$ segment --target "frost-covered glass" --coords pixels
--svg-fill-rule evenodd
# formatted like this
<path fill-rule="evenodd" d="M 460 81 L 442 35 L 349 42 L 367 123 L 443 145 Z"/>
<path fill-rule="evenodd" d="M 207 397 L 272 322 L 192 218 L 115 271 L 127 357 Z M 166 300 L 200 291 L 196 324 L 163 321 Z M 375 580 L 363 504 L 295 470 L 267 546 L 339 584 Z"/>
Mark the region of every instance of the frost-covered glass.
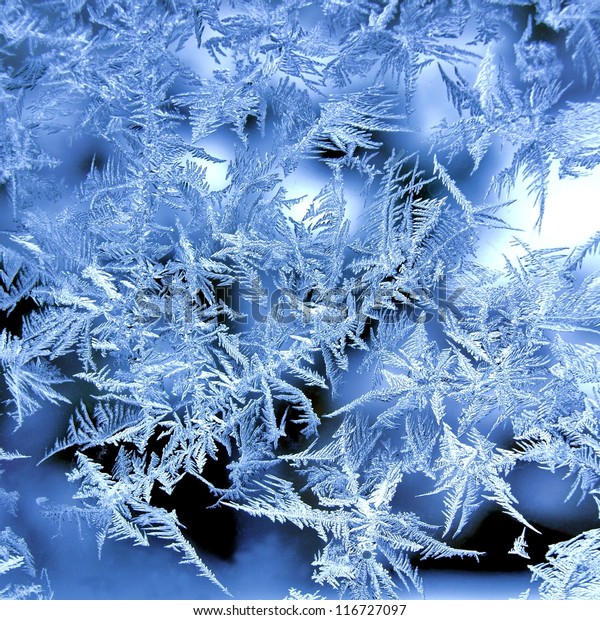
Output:
<path fill-rule="evenodd" d="M 363 599 L 445 595 L 444 584 L 453 583 L 453 597 L 600 598 L 600 405 L 600 306 L 598 190 L 600 150 L 600 0 L 5 0 L 0 10 L 0 392 L 0 598 L 273 598 L 319 596 Z"/>

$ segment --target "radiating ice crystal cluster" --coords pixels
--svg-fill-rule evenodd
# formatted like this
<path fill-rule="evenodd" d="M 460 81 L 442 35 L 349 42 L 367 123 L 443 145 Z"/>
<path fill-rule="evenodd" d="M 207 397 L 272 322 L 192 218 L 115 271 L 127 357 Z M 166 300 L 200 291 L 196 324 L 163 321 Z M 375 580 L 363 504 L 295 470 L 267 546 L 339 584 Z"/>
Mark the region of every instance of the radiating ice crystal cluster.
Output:
<path fill-rule="evenodd" d="M 600 598 L 598 499 L 600 476 L 599 401 L 600 283 L 595 256 L 600 245 L 596 198 L 579 191 L 557 206 L 568 221 L 577 203 L 588 207 L 578 226 L 588 240 L 568 247 L 544 248 L 534 242 L 561 178 L 592 177 L 600 158 L 600 0 L 5 0 L 0 11 L 0 279 L 2 402 L 0 458 L 5 469 L 0 503 L 0 597 L 47 597 L 53 594 L 35 561 L 39 545 L 62 546 L 55 532 L 69 522 L 103 546 L 118 545 L 122 554 L 157 537 L 195 569 L 217 596 L 236 592 L 224 577 L 235 573 L 241 536 L 250 538 L 269 519 L 301 537 L 305 562 L 321 594 L 365 599 L 404 596 L 423 590 L 430 568 L 531 571 L 531 597 Z M 23 501 L 29 480 L 66 471 L 72 498 L 50 483 L 37 502 Z M 514 198 L 521 213 L 534 214 L 530 231 L 516 231 Z M 34 513 L 49 518 L 33 539 L 28 536 Z M 492 264 L 482 258 L 491 246 L 507 257 Z M 285 585 L 299 597 L 303 583 Z"/>

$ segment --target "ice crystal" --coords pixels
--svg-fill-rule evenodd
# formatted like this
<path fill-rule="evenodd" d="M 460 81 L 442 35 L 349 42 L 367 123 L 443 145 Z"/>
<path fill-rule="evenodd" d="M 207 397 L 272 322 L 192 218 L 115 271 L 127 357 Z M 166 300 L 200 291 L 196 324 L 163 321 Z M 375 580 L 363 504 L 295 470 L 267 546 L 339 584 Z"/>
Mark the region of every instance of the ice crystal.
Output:
<path fill-rule="evenodd" d="M 67 519 L 95 530 L 99 551 L 109 538 L 144 546 L 157 537 L 225 594 L 229 588 L 183 527 L 174 497 L 192 478 L 209 498 L 193 517 L 202 524 L 213 505 L 315 532 L 314 579 L 323 589 L 358 598 L 385 598 L 424 588 L 418 567 L 431 559 L 460 558 L 474 570 L 483 554 L 465 538 L 486 511 L 503 512 L 523 533 L 502 552 L 528 558 L 527 547 L 543 529 L 512 489 L 513 473 L 535 466 L 570 480 L 564 497 L 589 501 L 600 485 L 599 373 L 600 278 L 589 266 L 600 242 L 597 231 L 575 248 L 538 249 L 517 240 L 518 257 L 495 269 L 479 260 L 481 241 L 510 225 L 504 202 L 523 181 L 541 227 L 544 222 L 554 165 L 562 177 L 581 177 L 600 164 L 600 1 L 381 0 L 6 0 L 0 13 L 0 197 L 4 220 L 0 252 L 0 353 L 5 415 L 12 420 L 11 447 L 27 434 L 31 420 L 53 406 L 63 417 L 44 453 L 33 453 L 42 469 L 59 456 L 73 463 L 67 479 L 77 487 L 70 505 L 51 494 L 38 500 L 40 512 L 59 525 Z M 598 528 L 547 547 L 547 562 L 530 566 L 543 598 L 598 598 Z M 26 544 L 8 525 L 0 532 L 0 573 L 36 572 Z M 445 117 L 432 121 L 420 107 L 431 82 L 448 100 L 435 102 Z M 0 596 L 44 596 L 42 586 L 0 585 Z M 0 489 L 1 518 L 14 519 L 19 494 Z M 407 493 L 440 502 L 437 518 L 423 517 Z M 294 583 L 286 585 L 292 597 L 304 597 Z M 0 448 L 1 461 L 21 457 Z"/>

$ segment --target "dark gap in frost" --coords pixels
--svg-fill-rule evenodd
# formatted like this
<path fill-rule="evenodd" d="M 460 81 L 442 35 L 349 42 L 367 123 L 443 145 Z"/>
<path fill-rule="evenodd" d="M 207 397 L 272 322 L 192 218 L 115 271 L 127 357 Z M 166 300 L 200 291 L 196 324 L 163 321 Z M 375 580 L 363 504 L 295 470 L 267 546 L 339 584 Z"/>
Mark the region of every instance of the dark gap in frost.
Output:
<path fill-rule="evenodd" d="M 39 305 L 30 297 L 24 297 L 18 301 L 12 310 L 0 310 L 0 329 L 6 330 L 12 337 L 21 338 L 24 319 L 40 309 Z"/>
<path fill-rule="evenodd" d="M 549 546 L 569 538 L 565 533 L 536 523 L 532 523 L 542 534 L 538 534 L 528 529 L 525 533 L 526 549 L 530 559 L 510 553 L 515 541 L 523 532 L 523 525 L 505 513 L 494 510 L 483 517 L 477 525 L 471 525 L 468 532 L 464 532 L 457 537 L 448 541 L 451 546 L 458 548 L 478 551 L 486 553 L 477 559 L 460 557 L 423 560 L 418 563 L 421 568 L 441 570 L 460 570 L 484 572 L 504 572 L 509 573 L 527 571 L 529 565 L 543 563 Z"/>
<path fill-rule="evenodd" d="M 178 520 L 183 526 L 183 534 L 192 544 L 200 550 L 200 556 L 206 552 L 225 560 L 231 560 L 237 548 L 237 536 L 236 517 L 234 509 L 216 503 L 217 499 L 210 491 L 206 484 L 190 474 L 185 474 L 175 487 L 172 493 L 168 494 L 156 484 L 153 488 L 150 503 L 154 506 L 176 512 Z M 226 469 L 222 461 L 208 459 L 202 474 L 216 486 L 227 485 Z"/>

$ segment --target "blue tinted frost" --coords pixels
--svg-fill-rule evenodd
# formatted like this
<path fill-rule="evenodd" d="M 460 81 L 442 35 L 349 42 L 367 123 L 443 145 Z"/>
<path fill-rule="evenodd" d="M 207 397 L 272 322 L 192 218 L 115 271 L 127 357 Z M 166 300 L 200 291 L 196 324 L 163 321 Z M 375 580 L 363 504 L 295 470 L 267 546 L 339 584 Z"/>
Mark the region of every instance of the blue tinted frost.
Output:
<path fill-rule="evenodd" d="M 542 469 L 560 481 L 561 500 L 590 510 L 600 486 L 600 281 L 596 267 L 600 233 L 590 228 L 587 243 L 541 250 L 514 230 L 517 256 L 494 269 L 479 261 L 483 240 L 511 227 L 508 206 L 521 186 L 542 230 L 554 169 L 562 177 L 584 177 L 600 163 L 600 2 L 596 0 L 271 0 L 5 0 L 0 15 L 0 283 L 2 398 L 0 461 L 9 474 L 0 490 L 0 598 L 41 598 L 53 595 L 28 546 L 26 510 L 45 516 L 47 545 L 62 545 L 54 535 L 68 521 L 97 542 L 99 555 L 107 544 L 148 546 L 158 538 L 220 595 L 235 594 L 219 565 L 190 534 L 190 523 L 203 524 L 212 509 L 300 529 L 312 556 L 305 558 L 319 595 L 387 599 L 428 590 L 423 568 L 463 566 L 474 572 L 487 561 L 476 533 L 488 515 L 501 515 L 513 535 L 493 553 L 532 575 L 531 595 L 547 598 L 600 598 L 598 514 L 556 534 L 516 491 L 522 473 Z M 50 486 L 36 504 L 21 502 L 16 465 L 27 455 L 42 471 L 65 467 L 73 499 Z M 181 495 L 192 480 L 203 499 L 184 525 Z M 53 419 L 44 447 L 34 441 L 36 417 Z M 287 583 L 280 596 L 311 597 L 304 583 Z M 447 110 L 441 121 L 422 107 Z"/>

